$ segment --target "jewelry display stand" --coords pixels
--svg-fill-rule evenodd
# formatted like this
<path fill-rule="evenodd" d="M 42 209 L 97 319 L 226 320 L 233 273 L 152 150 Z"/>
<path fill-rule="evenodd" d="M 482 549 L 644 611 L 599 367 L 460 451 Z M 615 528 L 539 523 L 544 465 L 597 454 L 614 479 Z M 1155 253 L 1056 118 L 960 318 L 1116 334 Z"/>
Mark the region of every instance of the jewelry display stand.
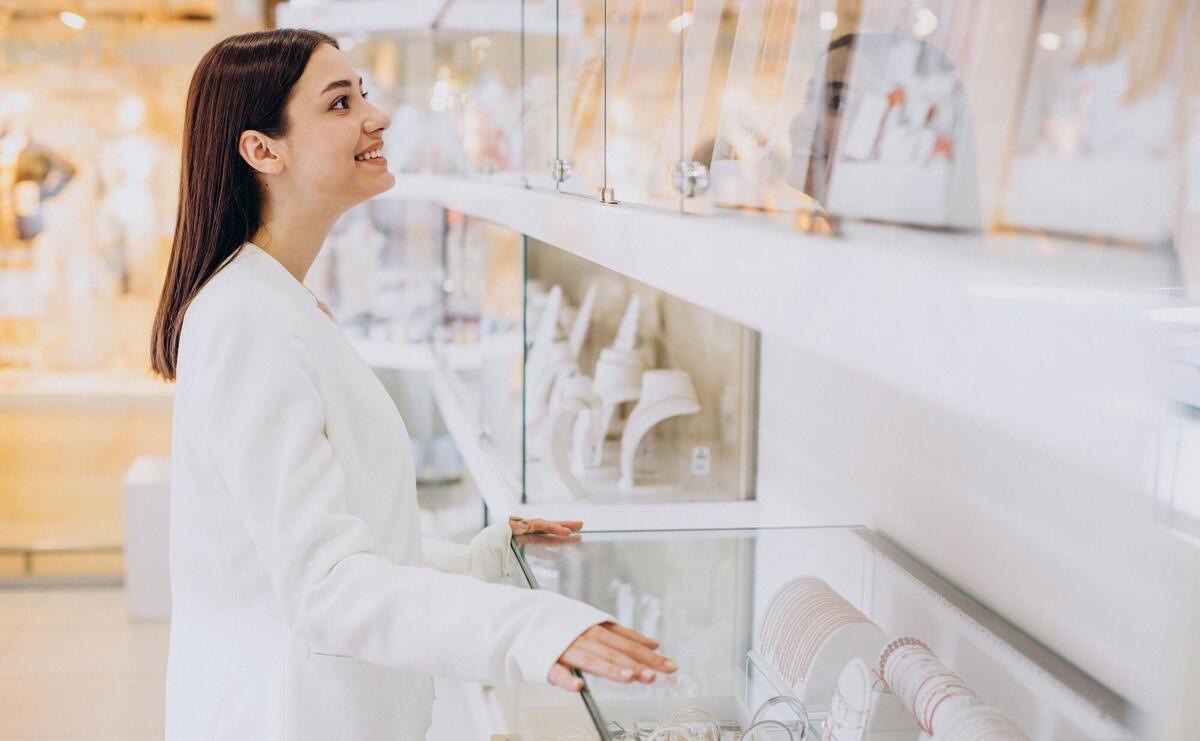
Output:
<path fill-rule="evenodd" d="M 962 711 L 947 725 L 945 731 L 936 735 L 936 741 L 1029 741 L 1029 737 L 1020 730 L 1012 720 L 996 709 L 981 704 Z"/>
<path fill-rule="evenodd" d="M 1093 741 L 1129 741 L 1135 737 L 1132 708 L 1078 671 L 1038 651 L 1027 652 L 1032 642 L 875 533 L 863 528 L 765 528 L 761 529 L 585 532 L 572 544 L 515 546 L 514 552 L 533 589 L 539 585 L 632 620 L 633 593 L 662 599 L 667 607 L 647 629 L 651 637 L 676 646 L 680 670 L 649 685 L 627 685 L 589 678 L 582 703 L 563 692 L 560 702 L 585 708 L 601 738 L 643 739 L 676 723 L 674 741 L 712 738 L 719 726 L 721 741 L 790 738 L 808 741 L 1010 741 L 1086 739 Z M 910 637 L 887 642 L 882 622 L 898 608 L 904 615 L 891 628 L 939 610 L 963 624 L 939 621 L 941 645 L 957 646 L 970 639 L 973 655 L 956 654 L 956 666 L 941 661 L 922 642 Z M 549 725 L 540 695 L 535 703 L 517 701 L 515 730 L 524 737 L 567 738 L 566 727 Z M 958 667 L 979 681 L 979 698 L 957 672 Z M 904 588 L 909 579 L 923 586 L 919 592 Z M 986 663 L 968 661 L 986 654 Z"/>
<path fill-rule="evenodd" d="M 976 695 L 956 673 L 940 661 L 923 642 L 912 638 L 902 638 L 888 644 L 880 655 L 878 673 L 927 735 L 941 737 L 941 732 L 955 721 L 959 713 L 981 703 Z"/>
<path fill-rule="evenodd" d="M 601 405 L 595 425 L 596 434 L 593 438 L 589 466 L 602 466 L 604 441 L 612 426 L 615 413 L 620 404 L 638 400 L 640 393 L 640 377 L 645 365 L 643 355 L 635 351 L 640 309 L 640 298 L 635 292 L 627 305 L 613 343 L 610 347 L 601 351 L 594 374 L 595 380 L 594 389 L 601 399 Z"/>
<path fill-rule="evenodd" d="M 588 290 L 575 317 L 568 339 L 572 359 L 578 361 L 581 351 L 586 340 L 590 325 L 591 317 L 597 294 L 597 287 L 593 284 Z"/>
<path fill-rule="evenodd" d="M 531 379 L 526 399 L 527 420 L 531 430 L 539 429 L 548 411 L 551 410 L 561 396 L 562 382 L 579 372 L 578 365 L 571 357 L 569 344 L 565 341 L 557 341 L 552 343 L 537 365 L 530 363 L 527 375 Z"/>
<path fill-rule="evenodd" d="M 840 675 L 831 702 L 830 711 L 821 725 L 823 741 L 917 741 L 922 730 L 897 697 L 891 693 L 885 683 L 868 663 L 857 657 L 849 662 Z"/>
<path fill-rule="evenodd" d="M 562 301 L 562 290 L 560 286 L 555 285 L 546 296 L 545 303 L 541 308 L 536 329 L 528 353 L 527 364 L 532 370 L 545 365 L 545 356 L 556 337 L 557 327 Z"/>
<path fill-rule="evenodd" d="M 806 576 L 789 580 L 774 594 L 764 614 L 755 660 L 774 671 L 799 700 L 812 710 L 827 711 L 842 671 L 853 659 L 870 660 L 879 655 L 888 640 L 884 631 L 822 580 Z"/>
<path fill-rule="evenodd" d="M 562 382 L 563 396 L 551 409 L 543 427 L 541 437 L 541 454 L 543 483 L 547 499 L 553 501 L 573 500 L 586 495 L 586 490 L 573 473 L 572 466 L 573 432 L 580 415 L 595 408 L 599 403 L 599 398 L 592 391 L 590 378 L 580 375 L 573 375 Z"/>
<path fill-rule="evenodd" d="M 643 356 L 634 350 L 626 351 L 609 348 L 602 351 L 596 366 L 594 388 L 601 400 L 594 432 L 590 442 L 591 451 L 587 460 L 590 466 L 600 466 L 603 462 L 603 444 L 612 426 L 613 417 L 620 404 L 637 401 L 641 393 L 641 378 L 645 368 Z"/>
<path fill-rule="evenodd" d="M 702 409 L 690 376 L 683 370 L 650 370 L 643 373 L 640 396 L 626 423 L 621 440 L 620 471 L 620 489 L 626 492 L 632 491 L 636 486 L 634 466 L 636 454 L 643 440 L 655 426 L 673 417 L 698 414 Z"/>

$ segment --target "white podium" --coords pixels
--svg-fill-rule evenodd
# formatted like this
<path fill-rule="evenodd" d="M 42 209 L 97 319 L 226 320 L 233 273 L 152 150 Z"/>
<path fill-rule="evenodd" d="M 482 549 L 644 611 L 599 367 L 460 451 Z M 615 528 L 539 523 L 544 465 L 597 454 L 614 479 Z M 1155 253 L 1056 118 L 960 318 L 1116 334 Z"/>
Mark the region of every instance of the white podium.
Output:
<path fill-rule="evenodd" d="M 128 615 L 134 620 L 165 620 L 170 618 L 171 602 L 168 558 L 169 554 L 169 501 L 170 460 L 165 457 L 142 456 L 133 461 L 124 478 L 125 582 Z"/>

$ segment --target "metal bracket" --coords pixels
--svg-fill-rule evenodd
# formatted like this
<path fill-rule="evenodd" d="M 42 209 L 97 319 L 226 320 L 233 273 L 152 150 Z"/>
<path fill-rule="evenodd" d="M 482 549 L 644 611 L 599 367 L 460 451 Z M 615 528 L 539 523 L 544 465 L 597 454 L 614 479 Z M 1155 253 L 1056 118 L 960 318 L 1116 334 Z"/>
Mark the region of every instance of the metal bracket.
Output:
<path fill-rule="evenodd" d="M 551 175 L 554 182 L 559 183 L 563 182 L 570 178 L 571 174 L 571 167 L 568 161 L 560 159 L 555 159 L 550 161 Z"/>
<path fill-rule="evenodd" d="M 705 192 L 709 188 L 710 180 L 706 166 L 696 161 L 679 161 L 672 164 L 672 181 L 675 189 L 685 198 L 692 198 Z"/>

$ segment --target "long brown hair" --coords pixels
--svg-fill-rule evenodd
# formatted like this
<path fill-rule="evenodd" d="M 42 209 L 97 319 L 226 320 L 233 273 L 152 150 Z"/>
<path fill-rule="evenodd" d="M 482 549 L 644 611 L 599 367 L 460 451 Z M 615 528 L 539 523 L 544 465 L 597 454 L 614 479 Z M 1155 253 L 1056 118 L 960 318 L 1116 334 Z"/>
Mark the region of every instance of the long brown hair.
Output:
<path fill-rule="evenodd" d="M 287 135 L 288 123 L 285 109 L 293 88 L 318 45 L 324 42 L 338 48 L 335 38 L 313 30 L 279 29 L 231 36 L 217 43 L 200 61 L 192 77 L 188 93 L 182 147 L 182 163 L 176 227 L 165 281 L 154 323 L 151 344 L 151 366 L 164 379 L 175 380 L 180 334 L 186 309 L 202 287 L 261 225 L 263 194 L 251 168 L 238 152 L 239 137 L 248 128 L 278 139 Z"/>

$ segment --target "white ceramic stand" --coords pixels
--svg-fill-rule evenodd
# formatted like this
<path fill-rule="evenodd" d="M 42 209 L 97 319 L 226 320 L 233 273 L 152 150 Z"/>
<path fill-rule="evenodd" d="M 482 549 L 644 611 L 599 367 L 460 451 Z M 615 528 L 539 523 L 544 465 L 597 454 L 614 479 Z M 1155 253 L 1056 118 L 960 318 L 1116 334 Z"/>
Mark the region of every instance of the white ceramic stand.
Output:
<path fill-rule="evenodd" d="M 590 443 L 591 451 L 588 457 L 588 465 L 595 467 L 603 464 L 603 443 L 612 425 L 613 416 L 620 404 L 635 401 L 640 397 L 642 376 L 645 370 L 644 359 L 641 353 L 631 350 L 603 349 L 597 362 L 593 387 L 602 402 L 598 410 Z"/>
<path fill-rule="evenodd" d="M 579 357 L 587 336 L 597 292 L 597 287 L 593 285 L 588 289 L 577 313 L 568 338 L 572 358 L 577 361 Z"/>
<path fill-rule="evenodd" d="M 796 696 L 812 710 L 827 710 L 841 673 L 848 663 L 855 658 L 869 659 L 877 656 L 889 640 L 883 630 L 872 622 L 862 622 L 844 626 L 831 634 L 818 650 L 813 658 L 806 676 L 793 687 Z"/>
<path fill-rule="evenodd" d="M 627 493 L 635 488 L 634 462 L 637 451 L 646 435 L 657 425 L 670 418 L 700 413 L 701 406 L 689 373 L 681 370 L 649 370 L 643 374 L 639 401 L 628 418 L 621 439 L 620 474 L 619 488 Z"/>
<path fill-rule="evenodd" d="M 570 354 L 570 347 L 566 341 L 558 341 L 552 343 L 538 359 L 538 364 L 529 364 L 527 372 L 529 387 L 525 400 L 527 425 L 532 429 L 538 428 L 547 412 L 562 395 L 562 386 L 566 379 L 578 374 L 578 366 Z"/>
<path fill-rule="evenodd" d="M 846 665 L 839 676 L 829 715 L 823 723 L 830 734 L 840 741 L 916 741 L 922 732 L 915 719 L 888 689 L 886 684 L 862 658 L 854 658 Z"/>
<path fill-rule="evenodd" d="M 635 352 L 640 308 L 640 297 L 633 293 L 626 308 L 613 343 L 610 347 L 601 351 L 594 374 L 594 390 L 601 398 L 601 408 L 595 413 L 599 416 L 592 421 L 592 450 L 586 462 L 588 466 L 597 467 L 602 466 L 604 441 L 613 425 L 613 418 L 619 404 L 637 400 L 640 393 L 640 376 L 646 365 L 644 354 Z"/>
<path fill-rule="evenodd" d="M 551 407 L 541 434 L 541 454 L 544 491 L 546 499 L 554 501 L 574 500 L 585 495 L 587 491 L 572 472 L 571 459 L 573 431 L 580 413 L 597 407 L 600 399 L 592 392 L 590 379 L 580 374 L 566 379 L 562 384 L 563 392 L 562 398 Z"/>

